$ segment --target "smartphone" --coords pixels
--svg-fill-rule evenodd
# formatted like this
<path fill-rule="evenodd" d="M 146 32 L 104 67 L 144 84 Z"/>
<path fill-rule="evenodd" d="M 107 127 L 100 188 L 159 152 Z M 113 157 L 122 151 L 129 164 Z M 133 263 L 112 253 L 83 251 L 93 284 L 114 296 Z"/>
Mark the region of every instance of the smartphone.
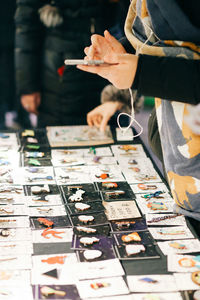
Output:
<path fill-rule="evenodd" d="M 102 60 L 92 60 L 76 59 L 67 59 L 64 61 L 65 65 L 85 65 L 90 66 L 94 65 L 92 66 L 97 65 L 111 65 L 107 63 L 106 63 Z"/>

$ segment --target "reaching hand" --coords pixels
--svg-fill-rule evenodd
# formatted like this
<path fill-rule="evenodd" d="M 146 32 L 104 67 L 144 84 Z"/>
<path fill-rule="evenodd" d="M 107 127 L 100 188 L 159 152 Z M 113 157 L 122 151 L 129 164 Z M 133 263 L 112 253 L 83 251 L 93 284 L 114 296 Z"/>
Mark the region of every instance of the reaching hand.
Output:
<path fill-rule="evenodd" d="M 30 113 L 38 114 L 38 110 L 37 110 L 40 104 L 41 100 L 41 96 L 39 92 L 35 92 L 35 93 L 23 95 L 21 97 L 21 103 L 25 110 Z"/>
<path fill-rule="evenodd" d="M 84 51 L 86 55 L 85 59 L 92 60 L 104 60 L 104 57 L 107 55 L 111 53 L 114 54 L 122 54 L 126 53 L 126 51 L 120 42 L 119 42 L 106 30 L 104 33 L 104 37 L 100 35 L 94 34 L 96 35 L 92 35 L 91 40 L 91 46 L 85 48 Z"/>
<path fill-rule="evenodd" d="M 121 109 L 122 105 L 122 103 L 120 102 L 112 102 L 110 101 L 98 106 L 87 114 L 87 122 L 89 126 L 95 126 L 100 129 L 101 132 L 105 131 L 107 125 L 110 118 L 114 115 L 116 111 Z"/>
<path fill-rule="evenodd" d="M 110 81 L 113 85 L 119 89 L 127 89 L 131 87 L 133 83 L 135 76 L 137 68 L 138 62 L 138 57 L 132 54 L 116 54 L 112 52 L 111 52 L 105 56 L 103 60 L 110 65 L 88 66 L 80 65 L 76 66 L 81 70 L 97 74 L 102 77 Z"/>

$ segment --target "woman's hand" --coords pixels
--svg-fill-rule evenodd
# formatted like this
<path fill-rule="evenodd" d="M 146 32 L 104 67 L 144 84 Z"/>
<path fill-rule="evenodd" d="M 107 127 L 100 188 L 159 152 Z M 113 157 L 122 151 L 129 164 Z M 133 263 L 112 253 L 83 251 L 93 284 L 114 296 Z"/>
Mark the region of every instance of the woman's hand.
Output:
<path fill-rule="evenodd" d="M 126 51 L 119 41 L 117 41 L 107 30 L 104 32 L 104 36 L 99 35 L 95 34 L 91 36 L 91 46 L 84 49 L 84 51 L 86 55 L 85 59 L 90 60 L 104 60 L 104 57 L 109 54 L 111 53 L 116 54 L 122 54 L 126 53 Z"/>
<path fill-rule="evenodd" d="M 27 112 L 36 114 L 36 115 L 38 114 L 38 110 L 37 110 L 40 104 L 41 100 L 41 96 L 39 92 L 35 92 L 35 93 L 23 95 L 21 97 L 21 103 L 23 107 Z"/>
<path fill-rule="evenodd" d="M 90 66 L 78 65 L 77 68 L 84 71 L 96 74 L 110 81 L 113 85 L 119 89 L 127 89 L 131 87 L 133 83 L 135 76 L 137 68 L 138 62 L 138 57 L 132 54 L 117 54 L 112 51 L 110 53 L 106 54 L 103 58 L 104 62 L 109 64 L 107 66 L 103 65 L 95 66 Z"/>
<path fill-rule="evenodd" d="M 123 104 L 121 102 L 117 102 L 119 101 L 113 102 L 110 101 L 98 106 L 91 111 L 87 114 L 87 122 L 89 126 L 95 126 L 100 129 L 101 132 L 105 131 L 107 125 L 110 118 L 114 115 L 117 110 L 120 110 Z"/>

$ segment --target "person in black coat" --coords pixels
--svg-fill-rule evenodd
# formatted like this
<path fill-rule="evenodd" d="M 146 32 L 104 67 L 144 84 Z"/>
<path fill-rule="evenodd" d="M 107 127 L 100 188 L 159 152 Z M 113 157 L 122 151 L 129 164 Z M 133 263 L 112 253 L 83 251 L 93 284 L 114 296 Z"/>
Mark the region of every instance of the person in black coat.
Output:
<path fill-rule="evenodd" d="M 1 35 L 0 42 L 0 78 L 0 129 L 5 129 L 5 113 L 10 110 L 14 110 L 15 102 L 15 95 L 14 72 L 14 21 L 13 19 L 15 11 L 15 0 L 8 0 L 1 3 L 0 18 L 0 37 Z"/>
<path fill-rule="evenodd" d="M 16 30 L 16 47 L 15 51 L 16 69 L 16 78 L 17 92 L 21 97 L 21 102 L 24 108 L 29 112 L 38 114 L 38 127 L 62 125 L 77 125 L 86 124 L 86 114 L 97 105 L 100 103 L 100 93 L 106 83 L 103 79 L 91 74 L 87 74 L 82 72 L 73 66 L 64 67 L 64 59 L 83 58 L 82 49 L 90 43 L 90 39 L 91 33 L 103 33 L 104 29 L 113 26 L 112 10 L 120 3 L 115 1 L 103 0 L 57 0 L 53 1 L 33 0 L 17 0 L 17 8 L 15 16 Z"/>

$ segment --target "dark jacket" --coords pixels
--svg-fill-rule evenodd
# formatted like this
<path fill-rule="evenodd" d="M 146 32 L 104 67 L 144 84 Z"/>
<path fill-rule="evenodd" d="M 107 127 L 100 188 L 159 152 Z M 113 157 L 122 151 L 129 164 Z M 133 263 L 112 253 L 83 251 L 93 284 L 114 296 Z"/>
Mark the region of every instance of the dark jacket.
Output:
<path fill-rule="evenodd" d="M 63 76 L 58 75 L 58 69 L 64 65 L 65 58 L 84 58 L 83 48 L 90 45 L 90 40 L 91 34 L 95 32 L 101 34 L 108 27 L 114 25 L 110 23 L 110 16 L 111 16 L 109 0 L 57 0 L 53 1 L 35 0 L 17 0 L 17 9 L 15 17 L 16 25 L 16 73 L 17 91 L 19 95 L 40 91 L 42 96 L 42 100 L 39 110 L 39 126 L 42 127 L 46 125 L 65 125 L 82 124 L 86 123 L 86 113 L 95 107 L 100 103 L 100 93 L 106 82 L 97 76 L 79 70 L 74 66 L 65 67 Z M 46 4 L 52 5 L 56 10 L 53 19 L 57 18 L 56 14 L 63 20 L 60 25 L 47 27 L 40 19 L 39 10 Z"/>
<path fill-rule="evenodd" d="M 16 4 L 16 0 L 7 0 L 2 3 L 1 2 L 0 19 L 0 119 L 0 123 L 4 122 L 3 121 L 4 115 L 6 111 L 15 109 L 15 103 L 16 103 L 15 99 L 14 64 L 14 34 L 15 36 L 14 16 Z"/>

